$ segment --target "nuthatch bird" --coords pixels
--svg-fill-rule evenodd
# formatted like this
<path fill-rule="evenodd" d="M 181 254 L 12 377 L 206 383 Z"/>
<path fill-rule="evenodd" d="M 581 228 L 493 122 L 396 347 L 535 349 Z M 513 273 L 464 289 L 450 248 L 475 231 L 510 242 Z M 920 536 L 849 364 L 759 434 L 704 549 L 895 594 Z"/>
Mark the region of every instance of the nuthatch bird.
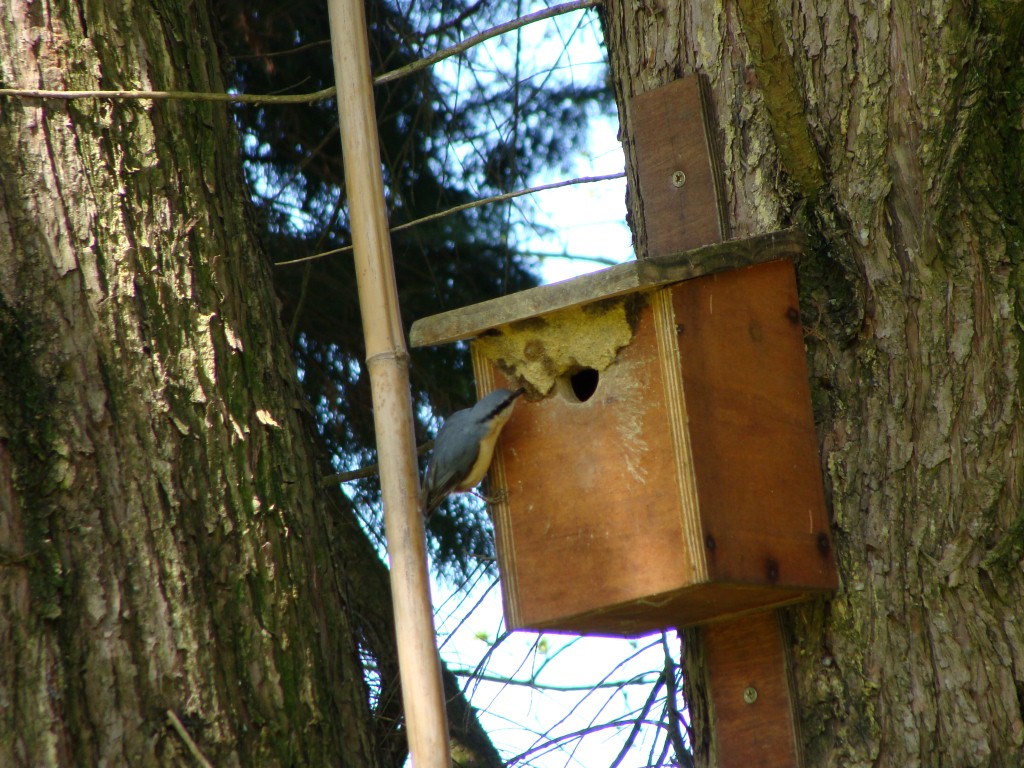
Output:
<path fill-rule="evenodd" d="M 489 467 L 500 431 L 511 415 L 516 399 L 526 391 L 522 388 L 516 390 L 500 389 L 488 394 L 470 408 L 455 412 L 446 419 L 436 436 L 432 455 L 428 463 L 420 498 L 421 509 L 427 517 L 450 493 L 469 490 L 481 482 Z"/>

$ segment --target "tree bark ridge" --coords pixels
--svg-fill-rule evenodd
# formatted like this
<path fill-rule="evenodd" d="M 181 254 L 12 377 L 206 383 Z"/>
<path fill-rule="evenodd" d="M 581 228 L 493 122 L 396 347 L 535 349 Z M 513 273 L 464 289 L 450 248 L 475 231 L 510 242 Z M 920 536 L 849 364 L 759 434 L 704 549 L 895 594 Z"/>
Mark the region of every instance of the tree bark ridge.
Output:
<path fill-rule="evenodd" d="M 5 765 L 153 765 L 194 760 L 165 715 L 173 710 L 206 757 L 217 765 L 375 765 L 366 690 L 346 594 L 334 589 L 337 529 L 318 500 L 317 472 L 268 271 L 246 213 L 233 126 L 222 104 L 5 101 L 0 112 L 0 345 L 13 365 L 1 374 L 0 548 L 9 558 L 0 568 L 0 665 L 4 707 L 0 760 Z M 148 86 L 203 90 L 224 88 L 205 6 L 154 1 L 82 7 L 15 3 L 0 32 L 4 83 L 60 89 Z"/>
<path fill-rule="evenodd" d="M 825 478 L 831 502 L 841 587 L 833 600 L 786 609 L 785 623 L 791 643 L 806 763 L 817 766 L 886 765 L 1017 766 L 1024 751 L 1022 629 L 1019 611 L 1024 592 L 1020 547 L 1005 544 L 1021 529 L 1021 280 L 1024 147 L 1020 127 L 1024 90 L 1020 69 L 1021 13 L 1016 7 L 999 13 L 949 2 L 872 4 L 801 2 L 764 11 L 776 15 L 770 49 L 789 52 L 808 134 L 821 164 L 823 184 L 817 200 L 790 148 L 782 146 L 763 57 L 747 47 L 755 31 L 763 48 L 766 28 L 753 29 L 744 4 L 609 2 L 603 14 L 619 108 L 631 190 L 629 204 L 638 253 L 644 254 L 643 200 L 638 200 L 628 98 L 689 71 L 709 76 L 725 156 L 727 205 L 736 235 L 765 232 L 798 222 L 818 246 L 800 263 L 801 295 Z M 715 764 L 706 713 L 701 647 L 696 633 L 687 633 L 685 658 L 699 763 Z"/>

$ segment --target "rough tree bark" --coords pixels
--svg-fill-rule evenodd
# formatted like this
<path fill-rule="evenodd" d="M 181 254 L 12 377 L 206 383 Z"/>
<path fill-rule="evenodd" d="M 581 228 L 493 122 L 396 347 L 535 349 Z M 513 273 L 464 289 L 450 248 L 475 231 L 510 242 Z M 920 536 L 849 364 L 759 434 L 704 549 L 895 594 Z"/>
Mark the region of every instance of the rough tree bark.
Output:
<path fill-rule="evenodd" d="M 0 103 L 0 765 L 198 765 L 185 736 L 215 765 L 377 765 L 368 700 L 338 547 L 339 527 L 322 502 L 315 462 L 266 264 L 247 219 L 234 128 L 223 105 L 176 102 L 61 101 L 5 98 Z M 65 90 L 136 88 L 223 91 L 206 4 L 140 0 L 83 3 L 17 2 L 0 2 L 0 80 L 4 86 Z"/>
<path fill-rule="evenodd" d="M 729 216 L 736 235 L 748 235 L 798 223 L 818 244 L 798 268 L 826 482 L 830 496 L 842 587 L 833 599 L 791 609 L 784 615 L 792 646 L 803 754 L 808 766 L 1018 766 L 1024 763 L 1024 515 L 1022 503 L 1022 322 L 1024 318 L 1024 69 L 1020 66 L 1024 9 L 1020 3 L 794 1 L 786 3 L 607 0 L 604 17 L 632 189 L 629 205 L 639 255 L 644 255 L 643 202 L 637 194 L 629 98 L 693 71 L 709 76 L 724 153 Z M 699 765 L 715 763 L 708 726 L 699 631 L 685 635 L 689 690 Z"/>

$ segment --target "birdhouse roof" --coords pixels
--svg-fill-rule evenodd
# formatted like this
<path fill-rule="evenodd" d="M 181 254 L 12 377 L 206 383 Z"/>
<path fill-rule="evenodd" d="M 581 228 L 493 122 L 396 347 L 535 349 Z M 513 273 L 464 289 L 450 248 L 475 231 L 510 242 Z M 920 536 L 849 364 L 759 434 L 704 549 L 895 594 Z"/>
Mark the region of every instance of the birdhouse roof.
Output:
<path fill-rule="evenodd" d="M 410 346 L 415 347 L 444 344 L 475 337 L 489 330 L 556 311 L 679 282 L 715 272 L 786 258 L 795 259 L 807 245 L 803 234 L 796 230 L 784 230 L 754 237 L 733 240 L 656 258 L 628 262 L 577 277 L 441 313 L 414 322 L 410 331 Z"/>

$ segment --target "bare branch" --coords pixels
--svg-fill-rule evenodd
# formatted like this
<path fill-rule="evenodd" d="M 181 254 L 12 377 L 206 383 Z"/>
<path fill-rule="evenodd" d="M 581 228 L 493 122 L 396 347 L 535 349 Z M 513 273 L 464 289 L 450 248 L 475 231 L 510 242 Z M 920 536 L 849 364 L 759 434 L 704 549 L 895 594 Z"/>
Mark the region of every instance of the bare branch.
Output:
<path fill-rule="evenodd" d="M 336 94 L 333 86 L 316 92 L 305 94 L 277 95 L 265 94 L 239 94 L 185 91 L 111 90 L 91 90 L 75 91 L 5 88 L 0 89 L 0 96 L 65 100 L 71 100 L 91 98 L 117 100 L 182 100 L 200 102 L 218 102 L 252 104 L 298 104 L 311 103 L 331 98 Z"/>
<path fill-rule="evenodd" d="M 243 54 L 231 55 L 232 59 L 237 60 L 260 59 L 266 59 L 280 57 L 297 54 L 306 50 L 318 47 L 327 47 L 331 45 L 331 40 L 328 38 L 323 39 L 303 44 L 295 47 L 278 51 L 248 54 Z"/>
<path fill-rule="evenodd" d="M 580 254 L 534 251 L 519 251 L 520 255 L 536 258 L 541 260 L 546 259 L 563 259 L 575 261 L 588 262 L 598 264 L 602 266 L 615 266 L 621 262 L 613 258 Z"/>
<path fill-rule="evenodd" d="M 167 709 L 166 714 L 169 723 L 182 740 L 199 765 L 203 768 L 214 768 L 209 761 L 203 754 L 184 726 L 181 721 L 173 710 Z"/>
<path fill-rule="evenodd" d="M 321 481 L 321 485 L 325 487 L 335 485 L 369 477 L 379 474 L 379 464 L 375 463 L 355 470 L 325 476 Z M 417 455 L 421 456 L 433 447 L 434 441 L 429 440 L 417 446 Z"/>
<path fill-rule="evenodd" d="M 472 670 L 464 669 L 451 669 L 453 673 L 460 677 L 468 677 L 480 682 L 490 682 L 527 687 L 539 690 L 555 692 L 567 692 L 590 691 L 605 688 L 611 688 L 620 689 L 627 686 L 650 685 L 658 679 L 652 680 L 640 675 L 632 679 L 574 686 L 561 686 L 540 683 L 533 678 L 524 680 L 495 675 L 479 674 Z"/>
<path fill-rule="evenodd" d="M 380 85 L 425 69 L 440 61 L 463 52 L 491 38 L 522 27 L 534 22 L 571 12 L 599 5 L 602 0 L 574 0 L 574 1 L 550 7 L 542 10 L 493 27 L 471 36 L 454 45 L 402 67 L 374 78 L 374 85 Z"/>
<path fill-rule="evenodd" d="M 662 643 L 664 651 L 665 665 L 663 675 L 666 685 L 666 705 L 668 740 L 671 744 L 676 756 L 676 763 L 685 768 L 693 768 L 694 764 L 692 752 L 687 747 L 682 735 L 682 727 L 686 727 L 689 733 L 689 727 L 683 719 L 678 708 L 676 679 L 675 675 L 677 667 L 669 648 L 666 634 L 662 632 Z"/>
<path fill-rule="evenodd" d="M 601 182 L 625 177 L 624 171 L 618 173 L 589 177 L 582 177 L 526 188 L 495 196 L 480 199 L 444 210 L 397 226 L 390 229 L 391 234 L 457 213 L 494 203 L 509 200 L 518 197 L 543 191 L 579 184 Z M 274 263 L 278 267 L 294 265 L 334 255 L 351 252 L 353 247 L 351 245 L 312 255 Z"/>
<path fill-rule="evenodd" d="M 117 100 L 178 100 L 248 104 L 301 104 L 318 102 L 335 96 L 334 86 L 311 93 L 284 95 L 258 94 L 238 94 L 207 92 L 136 90 L 89 90 L 77 91 L 7 88 L 0 88 L 0 96 L 28 98 L 71 100 L 91 98 Z M 427 68 L 440 61 L 463 52 L 491 38 L 547 18 L 599 5 L 602 0 L 576 0 L 536 12 L 485 30 L 445 49 L 374 78 L 372 83 L 376 86 L 396 80 Z"/>
<path fill-rule="evenodd" d="M 630 727 L 637 723 L 663 729 L 664 724 L 656 721 L 628 719 L 619 719 L 604 723 L 590 726 L 586 728 L 555 737 L 544 743 L 533 747 L 511 758 L 506 762 L 506 766 L 512 766 L 525 760 L 531 756 L 550 751 L 565 742 L 580 739 L 589 734 L 608 729 L 618 729 Z"/>
<path fill-rule="evenodd" d="M 611 764 L 609 768 L 618 768 L 627 755 L 635 741 L 649 713 L 657 699 L 660 691 L 665 681 L 665 675 L 663 672 L 652 688 L 647 700 L 642 710 L 635 721 L 631 730 L 618 754 Z"/>

